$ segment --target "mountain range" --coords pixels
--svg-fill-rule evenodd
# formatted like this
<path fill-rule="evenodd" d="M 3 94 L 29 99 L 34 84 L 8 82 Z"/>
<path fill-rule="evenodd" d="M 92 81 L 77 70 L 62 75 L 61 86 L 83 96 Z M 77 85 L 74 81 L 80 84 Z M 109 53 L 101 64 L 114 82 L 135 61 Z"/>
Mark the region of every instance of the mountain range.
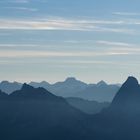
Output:
<path fill-rule="evenodd" d="M 132 77 L 128 77 L 126 81 L 121 87 L 115 96 L 111 104 L 107 107 L 101 111 L 94 115 L 90 114 L 84 113 L 77 108 L 77 109 L 72 105 L 64 98 L 53 94 L 45 89 L 40 87 L 39 88 L 35 88 L 27 84 L 23 84 L 20 90 L 15 91 L 9 95 L 1 91 L 0 92 L 0 113 L 1 111 L 0 120 L 0 138 L 3 140 L 7 140 L 11 139 L 16 140 L 32 140 L 30 139 L 39 140 L 43 140 L 47 139 L 56 140 L 78 140 L 76 139 L 85 140 L 139 140 L 140 138 L 140 132 L 139 134 L 140 126 L 140 86 L 136 78 Z"/>
<path fill-rule="evenodd" d="M 136 78 L 132 77 L 128 77 L 126 81 L 121 87 L 115 96 L 111 104 L 107 107 L 101 111 L 94 115 L 90 114 L 84 113 L 70 104 L 65 98 L 58 96 L 54 95 L 46 89 L 39 87 L 40 88 L 35 88 L 27 84 L 23 84 L 20 90 L 15 91 L 9 95 L 1 91 L 0 92 L 0 113 L 1 111 L 0 120 L 0 138 L 3 140 L 7 140 L 11 139 L 16 140 L 32 140 L 30 139 L 39 140 L 43 140 L 47 139 L 56 140 L 78 140 L 76 139 L 85 140 L 139 140 L 140 138 L 140 132 L 139 134 L 140 126 L 140 86 Z"/>
<path fill-rule="evenodd" d="M 92 100 L 100 102 L 111 102 L 115 95 L 118 90 L 119 90 L 120 86 L 121 85 L 115 84 L 110 85 L 103 81 L 98 82 L 100 83 L 94 84 L 87 84 L 83 82 L 76 79 L 77 78 L 69 77 L 71 78 L 67 78 L 65 81 L 54 83 L 56 84 L 49 84 L 49 83 L 45 81 L 39 82 L 31 82 L 28 84 L 36 88 L 41 87 L 42 87 L 54 94 L 58 96 L 65 97 L 63 98 L 72 97 L 76 97 L 81 98 L 85 100 Z M 8 93 L 9 94 L 16 90 L 19 90 L 22 86 L 22 84 L 17 82 L 13 82 L 3 81 L 0 84 L 0 89 L 4 92 Z"/>

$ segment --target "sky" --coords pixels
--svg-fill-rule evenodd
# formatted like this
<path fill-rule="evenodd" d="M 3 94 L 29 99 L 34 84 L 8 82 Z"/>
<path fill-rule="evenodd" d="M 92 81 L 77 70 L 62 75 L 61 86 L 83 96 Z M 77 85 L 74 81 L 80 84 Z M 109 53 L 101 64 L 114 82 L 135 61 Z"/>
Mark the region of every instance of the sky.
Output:
<path fill-rule="evenodd" d="M 45 80 L 52 83 L 58 81 L 63 80 L 67 77 L 76 77 L 76 78 L 89 83 L 97 82 L 101 80 L 105 80 L 109 83 L 122 83 L 128 76 L 132 75 L 140 79 L 140 7 L 139 9 L 140 1 L 138 0 L 0 0 L 0 80 L 18 81 L 22 82 L 37 81 L 41 81 Z"/>

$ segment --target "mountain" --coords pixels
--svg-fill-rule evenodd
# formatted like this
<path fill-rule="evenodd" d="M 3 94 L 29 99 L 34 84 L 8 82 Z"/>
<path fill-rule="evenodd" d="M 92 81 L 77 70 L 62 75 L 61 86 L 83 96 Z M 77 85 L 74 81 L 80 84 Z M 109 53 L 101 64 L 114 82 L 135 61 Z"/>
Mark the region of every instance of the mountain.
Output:
<path fill-rule="evenodd" d="M 140 132 L 139 134 L 140 126 L 140 86 L 136 78 L 131 76 L 125 81 L 125 82 L 117 93 L 109 107 L 98 114 L 93 116 L 90 121 L 91 123 L 91 130 L 97 140 L 122 140 L 139 140 L 140 138 Z"/>
<path fill-rule="evenodd" d="M 81 91 L 76 94 L 78 96 L 76 97 L 82 98 L 88 100 L 92 100 L 100 102 L 111 102 L 116 94 L 120 87 L 117 85 L 109 85 L 103 81 L 99 82 L 100 83 L 90 85 L 82 91 Z"/>
<path fill-rule="evenodd" d="M 52 85 L 50 91 L 56 95 L 58 96 L 67 97 L 71 97 L 75 96 L 76 93 L 83 90 L 84 89 L 88 86 L 87 84 L 76 79 L 72 77 L 71 77 L 69 79 L 68 77 L 65 81 L 61 82 L 58 82 Z"/>
<path fill-rule="evenodd" d="M 4 92 L 9 94 L 16 90 L 19 90 L 21 88 L 22 84 L 17 82 L 13 82 L 3 81 L 0 83 L 0 89 Z"/>
<path fill-rule="evenodd" d="M 41 87 L 42 87 L 54 94 L 58 96 L 65 97 L 76 97 L 81 98 L 87 100 L 91 100 L 101 102 L 111 102 L 115 95 L 118 90 L 119 90 L 120 86 L 113 84 L 115 85 L 108 85 L 106 82 L 102 81 L 98 82 L 100 83 L 94 84 L 87 84 L 72 77 L 70 77 L 65 80 L 65 81 L 54 83 L 56 84 L 49 84 L 49 83 L 45 81 L 39 82 L 31 82 L 28 84 L 36 88 Z M 16 90 L 19 90 L 22 86 L 22 84 L 17 82 L 13 82 L 13 83 L 6 81 L 4 81 L 0 83 L 0 89 L 6 93 L 10 94 L 11 93 Z"/>
<path fill-rule="evenodd" d="M 128 78 L 124 84 L 122 86 L 116 95 L 112 102 L 111 107 L 114 109 L 112 110 L 116 110 L 116 109 L 122 112 L 128 113 L 126 114 L 130 113 L 129 114 L 133 112 L 137 113 L 139 112 L 140 114 L 140 107 L 139 109 L 140 103 L 140 86 L 136 78 L 134 77 L 128 77 Z"/>
<path fill-rule="evenodd" d="M 37 87 L 42 87 L 48 90 L 54 94 L 58 96 L 67 97 L 71 97 L 75 96 L 76 93 L 83 90 L 84 89 L 88 86 L 86 83 L 80 81 L 73 77 L 68 77 L 65 81 L 54 83 L 56 84 L 50 84 L 44 81 L 40 83 L 36 83 L 34 82 L 28 83 L 32 86 Z"/>
<path fill-rule="evenodd" d="M 33 88 L 33 87 L 26 84 L 23 84 L 22 88 L 21 89 L 16 91 L 9 95 L 6 96 L 8 97 L 1 100 L 0 101 L 0 113 L 1 111 L 0 120 L 0 138 L 3 140 L 13 139 L 14 140 L 32 140 L 30 139 L 38 140 L 38 139 L 42 140 L 46 139 L 57 140 L 59 137 L 61 140 L 82 139 L 85 137 L 85 133 L 86 128 L 85 124 L 83 120 L 86 120 L 87 116 L 79 110 L 75 108 L 68 104 L 66 100 L 61 97 L 58 97 L 54 95 L 48 91 L 43 88 Z"/>
<path fill-rule="evenodd" d="M 132 77 L 128 77 L 126 81 L 118 91 L 109 107 L 104 109 L 99 113 L 93 115 L 86 114 L 75 108 L 71 105 L 64 98 L 55 96 L 51 93 L 43 88 L 35 88 L 29 85 L 24 84 L 20 90 L 16 91 L 9 95 L 7 95 L 0 91 L 0 95 L 6 95 L 6 98 L 0 98 L 0 113 L 1 111 L 0 120 L 0 138 L 3 140 L 7 140 L 11 139 L 18 140 L 32 140 L 43 140 L 47 139 L 54 140 L 78 140 L 76 139 L 85 140 L 140 140 L 140 134 L 139 132 L 140 128 L 140 92 L 140 87 L 136 78 Z"/>
<path fill-rule="evenodd" d="M 109 107 L 110 103 L 108 102 L 98 103 L 100 102 L 95 101 L 91 101 L 79 98 L 73 97 L 68 97 L 70 98 L 66 98 L 67 102 L 74 107 L 88 114 L 96 114 L 100 112 L 104 109 L 108 107 Z"/>
<path fill-rule="evenodd" d="M 91 100 L 101 102 L 111 102 L 115 95 L 118 90 L 119 90 L 120 86 L 113 84 L 115 85 L 108 85 L 106 82 L 102 81 L 98 82 L 100 83 L 94 84 L 87 84 L 76 79 L 72 77 L 71 78 L 67 78 L 66 80 L 62 82 L 58 82 L 54 84 L 50 84 L 46 82 L 37 83 L 33 82 L 29 84 L 32 86 L 37 87 L 42 87 L 48 90 L 54 94 L 58 96 L 67 97 L 76 97 L 81 98 L 87 100 Z"/>
<path fill-rule="evenodd" d="M 39 83 L 37 82 L 31 82 L 28 84 L 36 88 L 41 87 L 45 88 L 46 89 L 50 89 L 48 88 L 52 85 L 48 83 L 49 82 L 43 81 Z"/>

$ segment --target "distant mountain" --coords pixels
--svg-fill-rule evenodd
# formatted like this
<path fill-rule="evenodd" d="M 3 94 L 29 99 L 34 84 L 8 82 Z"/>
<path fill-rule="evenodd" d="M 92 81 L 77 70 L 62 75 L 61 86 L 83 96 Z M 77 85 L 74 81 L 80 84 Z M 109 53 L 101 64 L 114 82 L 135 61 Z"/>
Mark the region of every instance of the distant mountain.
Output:
<path fill-rule="evenodd" d="M 54 94 L 58 96 L 67 97 L 71 97 L 75 96 L 76 93 L 83 90 L 84 89 L 89 85 L 85 83 L 80 81 L 73 77 L 71 77 L 67 78 L 65 81 L 54 83 L 56 84 L 49 84 L 49 83 L 44 81 L 40 83 L 32 82 L 28 84 L 34 87 L 42 87 L 48 90 Z"/>
<path fill-rule="evenodd" d="M 67 78 L 66 80 L 62 82 L 58 82 L 52 85 L 46 82 L 37 83 L 33 82 L 29 84 L 32 86 L 37 87 L 42 87 L 48 90 L 54 94 L 58 96 L 67 97 L 76 97 L 81 98 L 87 100 L 94 100 L 100 102 L 111 102 L 115 95 L 118 90 L 119 90 L 120 86 L 113 84 L 115 85 L 108 85 L 106 82 L 102 81 L 98 82 L 100 83 L 94 84 L 87 84 L 76 79 L 71 77 L 72 78 Z"/>
<path fill-rule="evenodd" d="M 16 90 L 19 90 L 21 88 L 22 84 L 17 82 L 13 82 L 3 81 L 0 83 L 0 89 L 4 92 L 9 94 Z"/>
<path fill-rule="evenodd" d="M 74 107 L 81 110 L 82 111 L 89 114 L 96 114 L 100 112 L 104 109 L 108 107 L 109 107 L 110 103 L 108 102 L 98 103 L 100 102 L 85 100 L 80 98 L 72 97 L 68 97 L 70 98 L 66 98 L 67 102 Z"/>
<path fill-rule="evenodd" d="M 50 91 L 53 93 L 58 96 L 67 97 L 71 97 L 75 96 L 76 93 L 85 89 L 88 85 L 85 83 L 78 80 L 74 78 L 68 78 L 63 82 L 58 82 L 52 85 Z"/>
<path fill-rule="evenodd" d="M 81 91 L 75 95 L 80 98 L 82 98 L 88 100 L 94 100 L 100 102 L 111 102 L 114 97 L 119 89 L 120 87 L 117 85 L 109 85 L 106 83 L 102 81 L 96 84 L 90 85 L 82 91 Z"/>
<path fill-rule="evenodd" d="M 36 88 L 41 87 L 45 88 L 46 89 L 47 89 L 52 85 L 48 83 L 49 82 L 43 81 L 39 83 L 37 82 L 31 82 L 28 84 Z"/>

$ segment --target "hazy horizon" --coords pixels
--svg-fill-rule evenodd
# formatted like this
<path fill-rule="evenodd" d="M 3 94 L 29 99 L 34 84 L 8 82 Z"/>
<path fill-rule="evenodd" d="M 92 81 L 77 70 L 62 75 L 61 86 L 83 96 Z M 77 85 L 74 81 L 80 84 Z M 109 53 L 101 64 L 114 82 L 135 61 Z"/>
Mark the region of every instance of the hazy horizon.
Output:
<path fill-rule="evenodd" d="M 120 0 L 116 1 L 112 0 L 81 0 L 77 1 L 73 0 L 17 0 L 0 0 L 0 65 L 1 70 L 0 77 L 0 81 L 4 80 L 24 82 L 35 81 L 42 81 L 44 80 L 53 83 L 57 81 L 62 81 L 67 77 L 74 77 L 88 83 L 96 83 L 102 80 L 106 81 L 108 83 L 122 83 L 128 76 L 132 75 L 140 79 L 139 71 L 140 67 L 140 47 L 139 35 L 140 21 L 140 8 L 139 10 L 140 1 L 136 0 Z"/>

